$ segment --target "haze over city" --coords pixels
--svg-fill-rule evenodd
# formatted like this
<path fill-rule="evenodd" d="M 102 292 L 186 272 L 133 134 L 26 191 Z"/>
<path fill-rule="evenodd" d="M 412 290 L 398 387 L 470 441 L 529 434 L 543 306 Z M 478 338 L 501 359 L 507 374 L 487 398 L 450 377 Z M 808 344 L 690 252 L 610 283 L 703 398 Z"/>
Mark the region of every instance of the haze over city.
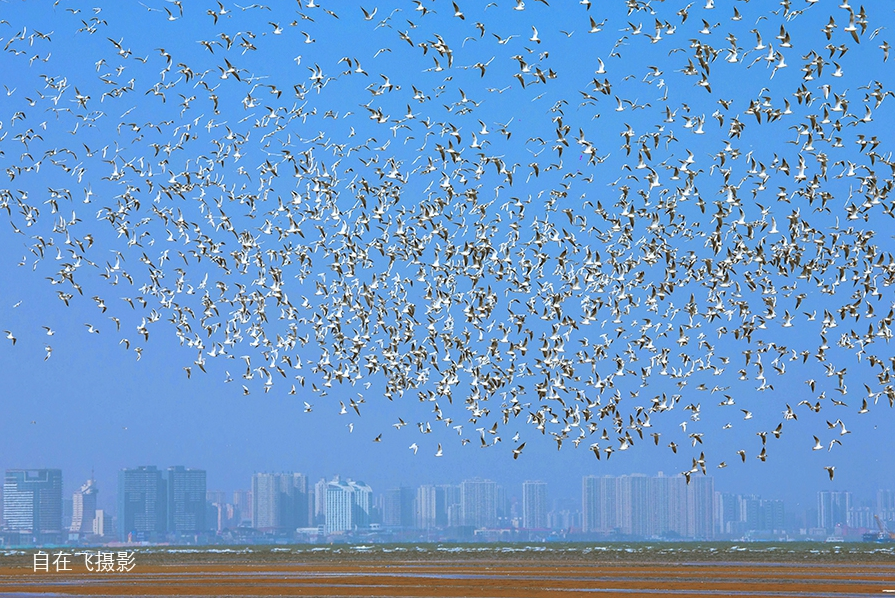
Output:
<path fill-rule="evenodd" d="M 542 479 L 556 498 L 580 500 L 582 476 L 711 476 L 716 490 L 784 501 L 798 510 L 812 509 L 819 491 L 848 491 L 866 501 L 895 486 L 891 326 L 893 263 L 890 130 L 894 130 L 885 25 L 891 15 L 885 2 L 845 8 L 826 1 L 793 6 L 752 2 L 714 8 L 670 3 L 581 3 L 561 12 L 538 2 L 456 8 L 441 2 L 381 3 L 374 17 L 355 3 L 324 9 L 299 5 L 219 9 L 217 3 L 89 6 L 75 1 L 4 4 L 0 61 L 6 89 L 0 96 L 0 219 L 0 381 L 0 469 L 61 469 L 67 498 L 94 472 L 104 502 L 125 468 L 179 464 L 206 470 L 208 490 L 240 491 L 256 472 L 302 472 L 312 481 L 337 475 L 367 482 L 375 490 L 486 478 L 509 488 Z"/>

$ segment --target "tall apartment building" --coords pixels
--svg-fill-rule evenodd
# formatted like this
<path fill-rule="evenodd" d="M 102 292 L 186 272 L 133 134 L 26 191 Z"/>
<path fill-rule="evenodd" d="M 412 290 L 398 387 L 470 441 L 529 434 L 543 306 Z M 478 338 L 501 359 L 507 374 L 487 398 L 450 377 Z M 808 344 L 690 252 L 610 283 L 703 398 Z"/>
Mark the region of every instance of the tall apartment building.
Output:
<path fill-rule="evenodd" d="M 311 523 L 318 525 L 325 522 L 326 508 L 326 496 L 328 483 L 325 478 L 321 478 L 314 486 L 314 516 Z"/>
<path fill-rule="evenodd" d="M 705 476 L 694 476 L 686 486 L 687 506 L 687 537 L 698 539 L 712 539 L 714 532 L 713 508 L 714 488 L 713 478 Z"/>
<path fill-rule="evenodd" d="M 460 501 L 461 525 L 479 528 L 493 528 L 497 526 L 498 514 L 498 486 L 494 481 L 475 478 L 471 480 L 464 480 L 460 485 Z"/>
<path fill-rule="evenodd" d="M 178 535 L 195 535 L 206 531 L 206 470 L 187 468 L 180 466 L 172 466 L 166 471 L 167 507 L 167 530 Z"/>
<path fill-rule="evenodd" d="M 343 481 L 337 476 L 327 484 L 326 503 L 326 516 L 325 528 L 327 533 L 356 530 L 369 525 L 372 503 L 372 489 L 364 483 L 359 481 L 355 482 L 349 479 Z"/>
<path fill-rule="evenodd" d="M 252 479 L 252 526 L 256 529 L 269 533 L 282 534 L 291 534 L 297 528 L 309 526 L 308 478 L 301 473 L 256 473 Z"/>
<path fill-rule="evenodd" d="M 382 524 L 386 526 L 410 528 L 415 527 L 417 519 L 416 512 L 416 493 L 413 489 L 406 487 L 389 489 L 382 494 Z"/>
<path fill-rule="evenodd" d="M 448 527 L 456 527 L 462 525 L 461 498 L 460 485 L 442 485 L 438 487 L 444 491 L 445 523 Z"/>
<path fill-rule="evenodd" d="M 447 512 L 445 506 L 445 492 L 443 486 L 428 485 L 424 485 L 417 488 L 416 499 L 416 511 L 417 517 L 416 526 L 421 529 L 430 529 L 438 527 L 443 527 L 447 525 Z"/>
<path fill-rule="evenodd" d="M 540 481 L 525 481 L 522 486 L 523 490 L 522 503 L 522 527 L 526 529 L 546 529 L 548 525 L 547 512 L 548 514 L 547 493 L 547 483 Z"/>
<path fill-rule="evenodd" d="M 136 468 L 120 470 L 118 480 L 118 511 L 117 528 L 118 536 L 121 541 L 159 541 L 164 539 L 167 529 L 167 493 L 166 482 L 157 466 L 140 466 Z"/>
<path fill-rule="evenodd" d="M 62 533 L 62 472 L 58 469 L 39 469 L 35 470 L 17 469 L 10 469 L 5 472 L 3 491 L 3 518 L 7 529 L 31 537 L 35 543 L 60 541 Z"/>
<path fill-rule="evenodd" d="M 235 526 L 246 524 L 251 525 L 253 509 L 252 490 L 237 490 L 233 492 L 233 505 L 234 509 L 233 518 L 235 522 Z"/>
<path fill-rule="evenodd" d="M 883 522 L 895 522 L 895 490 L 881 490 L 883 489 L 877 491 L 876 500 L 876 513 Z M 895 529 L 895 526 L 891 525 L 890 524 L 889 529 Z"/>
<path fill-rule="evenodd" d="M 852 498 L 850 492 L 838 491 L 822 491 L 818 493 L 818 504 L 817 508 L 818 518 L 818 527 L 823 528 L 830 532 L 837 526 L 844 526 L 848 524 L 848 513 L 851 507 Z"/>
<path fill-rule="evenodd" d="M 97 508 L 97 499 L 99 491 L 94 479 L 92 478 L 85 482 L 72 496 L 72 522 L 70 527 L 70 531 L 78 534 L 87 535 L 93 534 L 93 521 L 95 517 Z"/>
<path fill-rule="evenodd" d="M 713 480 L 709 477 L 694 477 L 688 486 L 684 477 L 652 477 L 636 474 L 617 477 L 607 476 L 601 477 L 587 476 L 582 479 L 582 528 L 584 532 L 597 533 L 613 533 L 643 537 L 685 537 L 705 539 L 712 538 L 714 533 L 713 518 Z"/>

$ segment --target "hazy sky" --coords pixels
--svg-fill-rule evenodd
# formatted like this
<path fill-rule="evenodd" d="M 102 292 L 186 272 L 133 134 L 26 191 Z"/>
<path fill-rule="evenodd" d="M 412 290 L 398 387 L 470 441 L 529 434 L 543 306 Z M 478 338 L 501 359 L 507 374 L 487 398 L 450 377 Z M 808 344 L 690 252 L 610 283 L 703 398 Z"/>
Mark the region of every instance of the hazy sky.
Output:
<path fill-rule="evenodd" d="M 892 6 L 883 1 L 843 8 L 838 1 L 699 3 L 460 2 L 276 3 L 269 7 L 210 2 L 105 3 L 59 2 L 5 3 L 0 31 L 5 92 L 0 95 L 0 190 L 0 326 L 17 340 L 0 337 L 0 468 L 62 467 L 68 494 L 94 471 L 107 500 L 123 467 L 179 464 L 207 469 L 209 489 L 246 489 L 255 470 L 360 478 L 378 491 L 401 484 L 456 482 L 479 474 L 513 486 L 528 478 L 548 481 L 554 496 L 579 496 L 582 475 L 688 472 L 701 453 L 718 489 L 811 503 L 819 489 L 848 489 L 862 496 L 895 485 L 890 347 L 886 319 L 893 307 L 891 211 L 891 68 L 885 60 Z M 543 433 L 529 418 L 545 415 Z"/>

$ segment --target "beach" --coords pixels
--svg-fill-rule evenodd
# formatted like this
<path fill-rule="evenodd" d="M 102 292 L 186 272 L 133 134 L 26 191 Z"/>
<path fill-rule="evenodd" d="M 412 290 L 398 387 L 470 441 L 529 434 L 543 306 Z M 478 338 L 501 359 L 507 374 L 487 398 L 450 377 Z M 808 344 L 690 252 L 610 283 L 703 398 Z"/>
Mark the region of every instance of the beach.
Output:
<path fill-rule="evenodd" d="M 685 552 L 659 547 L 632 549 L 597 547 L 553 550 L 501 548 L 479 550 L 473 547 L 441 550 L 416 547 L 387 548 L 349 547 L 323 550 L 262 547 L 224 552 L 190 551 L 136 553 L 136 566 L 129 572 L 88 572 L 82 562 L 73 561 L 70 571 L 33 572 L 28 553 L 0 558 L 0 596 L 245 596 L 510 597 L 525 596 L 536 598 L 592 594 L 602 596 L 796 596 L 833 597 L 886 595 L 885 590 L 895 590 L 895 562 L 890 551 L 832 550 L 757 551 L 717 550 Z"/>

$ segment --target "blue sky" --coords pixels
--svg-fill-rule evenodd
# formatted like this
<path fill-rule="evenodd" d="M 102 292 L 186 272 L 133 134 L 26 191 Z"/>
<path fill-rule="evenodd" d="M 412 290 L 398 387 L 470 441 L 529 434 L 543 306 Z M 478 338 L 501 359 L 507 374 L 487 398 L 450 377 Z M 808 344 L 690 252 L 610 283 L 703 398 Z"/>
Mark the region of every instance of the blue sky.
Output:
<path fill-rule="evenodd" d="M 509 485 L 544 478 L 562 495 L 577 496 L 581 475 L 687 471 L 702 452 L 717 488 L 810 502 L 816 489 L 891 489 L 890 350 L 883 331 L 895 301 L 887 281 L 893 247 L 886 187 L 893 178 L 886 132 L 893 124 L 885 50 L 890 6 L 877 1 L 844 8 L 837 2 L 754 3 L 497 3 L 403 2 L 252 5 L 154 2 L 101 6 L 62 1 L 6 4 L 0 28 L 5 91 L 0 97 L 4 221 L 0 242 L 0 326 L 17 340 L 0 339 L 2 467 L 61 467 L 72 489 L 94 469 L 105 493 L 122 466 L 182 464 L 209 470 L 209 488 L 246 488 L 252 471 L 288 470 L 362 478 L 375 488 L 489 476 Z M 597 428 L 592 434 L 582 414 L 589 404 Z M 502 418 L 515 395 L 520 413 Z M 543 433 L 528 419 L 545 414 Z"/>

